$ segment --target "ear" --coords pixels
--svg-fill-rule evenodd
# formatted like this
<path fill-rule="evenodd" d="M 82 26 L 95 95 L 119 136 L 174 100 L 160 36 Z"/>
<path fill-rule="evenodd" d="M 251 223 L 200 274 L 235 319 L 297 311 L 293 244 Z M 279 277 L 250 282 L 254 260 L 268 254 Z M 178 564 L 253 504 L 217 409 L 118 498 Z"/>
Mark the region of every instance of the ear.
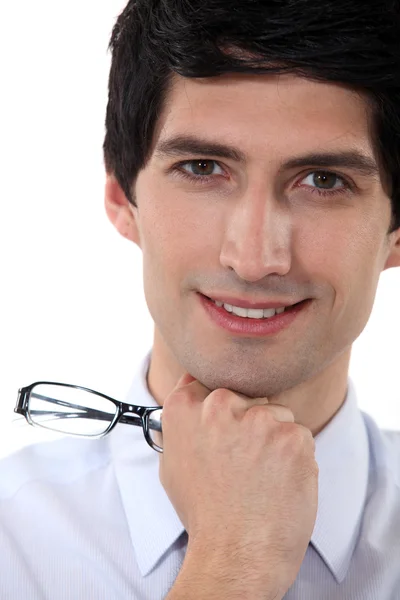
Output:
<path fill-rule="evenodd" d="M 400 267 L 400 228 L 391 234 L 390 239 L 389 248 L 390 246 L 390 251 L 383 270 L 396 267 Z"/>
<path fill-rule="evenodd" d="M 121 235 L 141 247 L 139 230 L 137 222 L 138 209 L 130 203 L 115 177 L 113 173 L 107 173 L 105 187 L 105 210 L 110 221 Z"/>

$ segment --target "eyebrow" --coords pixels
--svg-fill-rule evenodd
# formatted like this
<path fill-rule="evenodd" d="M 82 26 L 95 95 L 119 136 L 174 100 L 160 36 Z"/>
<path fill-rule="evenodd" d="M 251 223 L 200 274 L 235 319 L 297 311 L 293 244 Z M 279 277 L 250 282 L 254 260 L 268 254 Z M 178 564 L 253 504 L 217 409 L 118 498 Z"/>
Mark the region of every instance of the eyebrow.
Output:
<path fill-rule="evenodd" d="M 232 160 L 244 165 L 247 161 L 246 156 L 240 149 L 236 147 L 189 135 L 178 135 L 162 141 L 155 148 L 154 155 L 161 159 L 180 156 L 193 156 L 200 157 L 213 156 Z M 281 167 L 280 171 L 312 165 L 319 167 L 344 167 L 356 171 L 362 175 L 373 177 L 379 176 L 379 168 L 374 159 L 356 150 L 345 151 L 318 153 L 314 152 L 287 160 Z"/>

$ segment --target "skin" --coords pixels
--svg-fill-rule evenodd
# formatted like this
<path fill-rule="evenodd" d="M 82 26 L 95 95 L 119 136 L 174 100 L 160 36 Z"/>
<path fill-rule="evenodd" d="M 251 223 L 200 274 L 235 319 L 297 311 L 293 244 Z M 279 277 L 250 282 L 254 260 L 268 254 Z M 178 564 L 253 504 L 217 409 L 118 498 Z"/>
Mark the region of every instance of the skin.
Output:
<path fill-rule="evenodd" d="M 267 396 L 269 403 L 286 405 L 294 414 L 295 422 L 309 428 L 315 437 L 333 417 L 345 400 L 352 344 L 365 328 L 371 314 L 381 271 L 400 266 L 400 228 L 388 236 L 391 213 L 389 194 L 382 171 L 375 176 L 363 176 L 350 167 L 322 169 L 313 165 L 288 170 L 280 168 L 288 159 L 312 152 L 358 150 L 377 161 L 370 135 L 370 112 L 366 98 L 341 85 L 316 82 L 292 75 L 227 75 L 214 79 L 185 79 L 177 75 L 154 134 L 152 157 L 137 178 L 134 193 L 138 208 L 131 206 L 112 173 L 107 174 L 105 197 L 106 214 L 119 233 L 139 246 L 143 253 L 144 290 L 147 304 L 155 325 L 152 359 L 148 375 L 148 388 L 160 406 L 186 370 L 210 390 L 224 387 L 252 398 Z M 212 322 L 200 304 L 196 291 L 246 297 L 255 301 L 280 298 L 293 302 L 310 297 L 314 299 L 309 309 L 278 335 L 261 338 L 234 336 Z M 239 147 L 246 156 L 246 164 L 209 155 L 158 157 L 155 151 L 159 142 L 177 134 L 190 134 Z M 190 182 L 169 171 L 178 162 L 207 159 L 205 174 L 211 177 L 210 183 Z M 317 179 L 321 171 L 337 174 L 325 186 Z M 200 178 L 201 171 L 188 162 L 182 170 Z M 332 195 L 318 196 L 317 189 L 327 190 Z M 331 193 L 345 187 L 345 193 Z"/>

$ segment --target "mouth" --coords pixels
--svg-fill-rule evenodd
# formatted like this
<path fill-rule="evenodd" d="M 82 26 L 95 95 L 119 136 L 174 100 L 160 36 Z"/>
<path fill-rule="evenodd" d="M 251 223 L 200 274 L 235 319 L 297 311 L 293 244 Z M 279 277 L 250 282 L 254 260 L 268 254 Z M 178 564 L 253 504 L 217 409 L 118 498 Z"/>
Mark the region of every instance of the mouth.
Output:
<path fill-rule="evenodd" d="M 296 307 L 297 307 L 303 304 L 309 300 L 312 300 L 310 299 L 305 299 L 303 300 L 288 306 L 282 307 L 280 308 L 278 313 L 276 314 L 280 314 L 282 312 L 288 312 Z M 208 300 L 220 307 L 221 303 L 219 301 L 219 303 L 215 300 L 214 299 L 203 294 L 199 294 L 201 295 Z M 224 309 L 228 311 L 226 312 L 233 312 L 228 309 Z M 244 316 L 242 315 L 236 315 L 239 316 Z M 273 316 L 275 315 L 270 315 Z M 271 317 L 266 317 L 269 318 Z"/>
<path fill-rule="evenodd" d="M 244 308 L 240 315 L 231 312 L 229 304 L 227 310 L 226 305 L 218 306 L 214 300 L 198 292 L 200 301 L 207 314 L 211 319 L 213 323 L 224 329 L 234 334 L 250 336 L 269 336 L 274 335 L 287 328 L 299 316 L 307 312 L 307 308 L 311 305 L 313 299 L 309 298 L 287 307 L 281 312 L 267 315 L 261 317 L 261 311 L 254 312 L 249 314 Z"/>

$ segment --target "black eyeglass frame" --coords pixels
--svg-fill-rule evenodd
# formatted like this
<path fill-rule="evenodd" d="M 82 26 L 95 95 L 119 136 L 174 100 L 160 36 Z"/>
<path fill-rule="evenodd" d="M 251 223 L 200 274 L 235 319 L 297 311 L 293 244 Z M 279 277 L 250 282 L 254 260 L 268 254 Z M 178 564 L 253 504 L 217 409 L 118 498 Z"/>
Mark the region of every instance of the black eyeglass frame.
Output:
<path fill-rule="evenodd" d="M 18 396 L 16 405 L 14 412 L 23 416 L 30 425 L 50 430 L 57 431 L 51 428 L 32 421 L 29 412 L 29 397 L 34 387 L 40 384 L 54 385 L 78 389 L 88 392 L 106 399 L 110 401 L 115 405 L 117 409 L 112 421 L 105 431 L 99 434 L 90 435 L 76 434 L 65 434 L 75 436 L 97 438 L 103 437 L 111 432 L 118 423 L 130 424 L 142 427 L 144 436 L 146 441 L 151 448 L 159 453 L 163 453 L 163 449 L 152 440 L 149 431 L 149 416 L 153 412 L 162 410 L 162 407 L 148 407 L 129 404 L 115 399 L 109 396 L 86 387 L 56 382 L 44 381 L 39 381 L 18 389 Z M 79 407 L 66 402 L 59 403 L 61 404 L 77 408 Z"/>

